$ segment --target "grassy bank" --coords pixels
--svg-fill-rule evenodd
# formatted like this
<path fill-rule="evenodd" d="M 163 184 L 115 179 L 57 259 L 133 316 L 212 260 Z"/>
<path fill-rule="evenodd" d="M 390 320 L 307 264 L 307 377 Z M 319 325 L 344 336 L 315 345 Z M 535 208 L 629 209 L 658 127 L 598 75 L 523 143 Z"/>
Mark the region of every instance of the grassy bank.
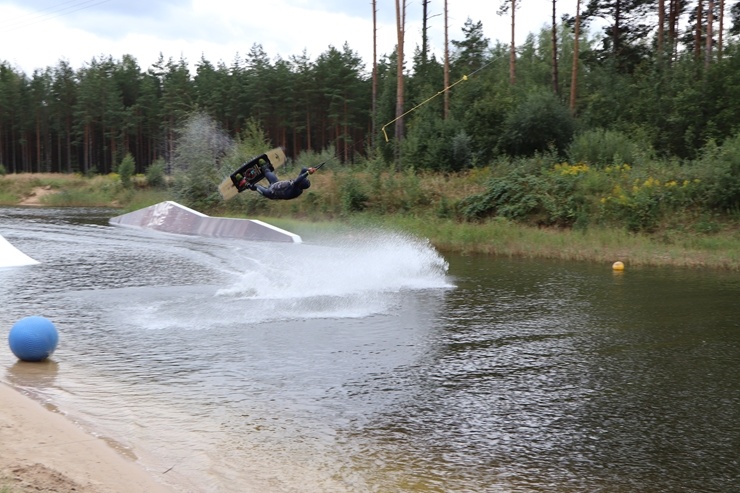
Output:
<path fill-rule="evenodd" d="M 438 220 L 405 216 L 385 217 L 361 214 L 337 223 L 307 222 L 291 218 L 259 216 L 262 220 L 306 237 L 321 231 L 340 231 L 355 227 L 380 227 L 409 233 L 428 239 L 439 251 L 452 253 L 494 255 L 508 257 L 541 258 L 597 262 L 609 265 L 618 260 L 630 266 L 672 266 L 686 268 L 705 268 L 740 271 L 740 242 L 735 234 L 720 234 L 705 238 L 688 237 L 668 243 L 643 235 L 634 235 L 623 230 L 609 229 L 593 229 L 581 232 L 577 231 L 530 227 L 503 220 L 492 220 L 477 224 L 461 223 L 450 220 Z"/>
<path fill-rule="evenodd" d="M 458 175 L 395 173 L 340 172 L 322 171 L 312 177 L 312 187 L 298 200 L 283 202 L 268 201 L 254 193 L 243 194 L 226 204 L 215 197 L 208 207 L 195 207 L 208 215 L 258 218 L 307 237 L 322 232 L 338 232 L 357 227 L 380 227 L 409 233 L 426 238 L 440 251 L 447 252 L 601 262 L 608 265 L 617 260 L 633 265 L 672 266 L 740 271 L 740 233 L 732 221 L 715 220 L 710 232 L 698 232 L 697 228 L 705 219 L 686 212 L 684 227 L 675 227 L 679 220 L 674 213 L 649 234 L 628 232 L 626 227 L 595 225 L 585 228 L 546 227 L 525 224 L 498 216 L 485 218 L 473 222 L 461 220 L 454 212 L 458 203 L 473 195 L 482 193 L 493 172 L 489 168 Z M 178 200 L 170 189 L 149 189 L 142 177 L 136 177 L 130 187 L 124 187 L 116 175 L 98 176 L 87 178 L 76 175 L 30 174 L 0 176 L 0 205 L 33 204 L 56 207 L 117 207 L 122 213 L 167 200 Z"/>

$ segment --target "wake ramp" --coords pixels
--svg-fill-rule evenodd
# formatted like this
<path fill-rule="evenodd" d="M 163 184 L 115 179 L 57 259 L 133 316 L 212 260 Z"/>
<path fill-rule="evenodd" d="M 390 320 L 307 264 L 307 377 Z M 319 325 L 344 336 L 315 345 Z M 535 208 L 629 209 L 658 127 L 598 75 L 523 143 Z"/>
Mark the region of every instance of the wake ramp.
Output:
<path fill-rule="evenodd" d="M 300 236 L 281 229 L 258 220 L 215 217 L 209 216 L 172 201 L 166 201 L 136 211 L 111 218 L 108 222 L 112 225 L 134 228 L 154 230 L 169 233 L 199 236 L 233 238 L 262 241 L 302 243 Z"/>
<path fill-rule="evenodd" d="M 0 236 L 0 267 L 10 267 L 31 265 L 40 263 L 19 250 L 4 238 L 5 237 Z"/>

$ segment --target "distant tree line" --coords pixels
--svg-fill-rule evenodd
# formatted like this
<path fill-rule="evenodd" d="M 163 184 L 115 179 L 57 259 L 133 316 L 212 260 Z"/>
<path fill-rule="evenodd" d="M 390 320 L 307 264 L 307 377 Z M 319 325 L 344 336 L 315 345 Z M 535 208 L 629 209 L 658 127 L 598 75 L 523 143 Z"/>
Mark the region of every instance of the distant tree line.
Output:
<path fill-rule="evenodd" d="M 250 119 L 258 121 L 276 144 L 284 146 L 293 154 L 309 149 L 319 149 L 332 144 L 349 157 L 352 149 L 362 148 L 369 124 L 369 112 L 366 103 L 370 96 L 370 88 L 360 59 L 347 48 L 341 51 L 332 47 L 312 62 L 305 55 L 272 62 L 259 45 L 255 45 L 244 60 L 238 60 L 228 67 L 222 63 L 217 66 L 202 58 L 195 66 L 195 74 L 191 73 L 186 60 L 160 60 L 147 70 L 142 70 L 133 57 L 95 59 L 76 71 L 64 60 L 55 67 L 35 71 L 30 78 L 14 69 L 7 63 L 0 63 L 0 163 L 10 172 L 111 172 L 126 154 L 131 154 L 140 171 L 158 158 L 172 159 L 177 129 L 188 115 L 196 111 L 207 113 L 229 134 L 238 135 Z"/>
<path fill-rule="evenodd" d="M 453 171 L 487 163 L 499 156 L 532 156 L 539 152 L 556 152 L 566 157 L 575 136 L 597 129 L 621 133 L 648 153 L 672 159 L 693 159 L 709 141 L 718 144 L 740 133 L 740 47 L 738 43 L 740 4 L 725 4 L 723 0 L 666 1 L 662 0 L 592 0 L 588 3 L 574 2 L 575 15 L 557 15 L 553 0 L 552 27 L 529 35 L 524 43 L 514 47 L 516 1 L 504 1 L 500 14 L 511 14 L 512 44 L 492 43 L 483 35 L 483 23 L 466 20 L 460 40 L 450 40 L 449 56 L 439 59 L 429 51 L 426 33 L 428 10 L 424 1 L 424 30 L 410 61 L 397 51 L 374 60 L 369 68 L 346 43 L 340 50 L 331 46 L 313 61 L 305 54 L 272 60 L 258 44 L 231 64 L 197 61 L 193 74 L 186 60 L 160 60 L 144 71 L 132 56 L 94 58 L 79 69 L 65 61 L 28 75 L 0 61 L 0 164 L 8 172 L 56 172 L 109 173 L 130 154 L 139 173 L 158 159 L 172 160 L 179 126 L 193 112 L 207 113 L 226 133 L 237 138 L 251 122 L 257 122 L 274 145 L 283 146 L 290 156 L 332 148 L 343 163 L 377 158 L 400 167 Z M 413 107 L 396 129 L 383 133 L 382 127 Z M 599 18 L 603 29 L 591 34 L 585 28 Z M 399 39 L 409 35 L 399 21 Z"/>

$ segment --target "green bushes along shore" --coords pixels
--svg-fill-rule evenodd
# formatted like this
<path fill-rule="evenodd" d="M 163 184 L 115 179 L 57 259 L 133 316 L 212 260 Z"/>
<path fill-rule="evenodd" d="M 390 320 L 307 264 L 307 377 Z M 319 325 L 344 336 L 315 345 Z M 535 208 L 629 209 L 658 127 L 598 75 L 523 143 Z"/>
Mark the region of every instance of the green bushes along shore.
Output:
<path fill-rule="evenodd" d="M 131 163 L 122 162 L 116 173 L 86 177 L 76 174 L 13 174 L 0 177 L 0 205 L 34 204 L 59 207 L 115 207 L 127 212 L 165 200 L 175 200 L 210 215 L 261 218 L 306 236 L 322 231 L 357 227 L 380 226 L 422 236 L 443 252 L 551 258 L 603 262 L 623 261 L 628 265 L 664 265 L 740 270 L 740 237 L 738 201 L 740 194 L 740 138 L 709 149 L 694 163 L 643 162 L 635 164 L 588 165 L 585 161 L 565 162 L 547 154 L 519 160 L 503 160 L 488 166 L 455 173 L 400 171 L 369 161 L 361 165 L 343 166 L 329 154 L 305 154 L 279 171 L 285 178 L 297 173 L 301 166 L 312 166 L 323 160 L 330 162 L 311 178 L 313 186 L 296 201 L 268 201 L 255 193 L 243 193 L 230 202 L 223 202 L 215 190 L 226 169 L 234 165 L 226 159 L 221 168 L 192 166 L 166 177 L 162 163 L 151 167 L 147 176 L 131 174 Z"/>

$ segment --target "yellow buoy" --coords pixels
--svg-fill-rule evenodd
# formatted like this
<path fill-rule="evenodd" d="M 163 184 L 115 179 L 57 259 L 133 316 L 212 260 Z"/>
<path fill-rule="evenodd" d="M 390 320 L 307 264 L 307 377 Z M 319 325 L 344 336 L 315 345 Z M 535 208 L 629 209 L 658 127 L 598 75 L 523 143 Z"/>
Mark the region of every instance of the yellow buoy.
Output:
<path fill-rule="evenodd" d="M 614 271 L 623 271 L 624 269 L 624 265 L 621 261 L 617 261 L 613 263 L 612 267 Z"/>

